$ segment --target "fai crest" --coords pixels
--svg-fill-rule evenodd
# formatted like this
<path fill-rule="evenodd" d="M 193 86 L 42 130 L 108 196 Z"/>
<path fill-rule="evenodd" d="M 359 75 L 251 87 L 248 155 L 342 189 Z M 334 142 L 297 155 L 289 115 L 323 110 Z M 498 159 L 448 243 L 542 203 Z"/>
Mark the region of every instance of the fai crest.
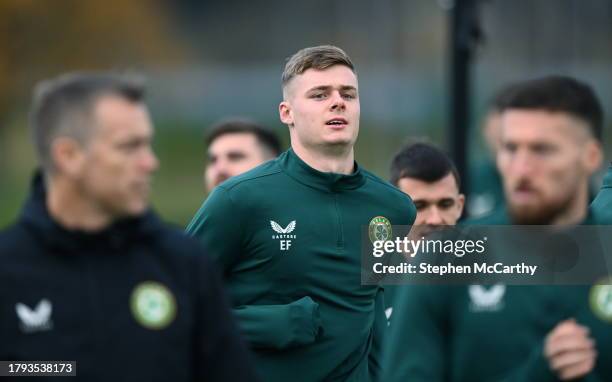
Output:
<path fill-rule="evenodd" d="M 606 279 L 592 287 L 590 293 L 590 305 L 593 312 L 597 317 L 604 321 L 611 322 L 612 324 L 612 279 Z"/>
<path fill-rule="evenodd" d="M 392 227 L 390 221 L 385 217 L 381 216 L 377 216 L 370 220 L 368 230 L 370 242 L 381 241 L 385 241 L 390 240 L 392 233 Z"/>
<path fill-rule="evenodd" d="M 174 297 L 170 290 L 165 286 L 158 282 L 148 281 L 140 284 L 133 290 L 130 301 L 131 310 L 133 315 L 137 322 L 147 329 L 158 330 L 164 329 L 173 321 L 176 316 L 176 302 Z"/>

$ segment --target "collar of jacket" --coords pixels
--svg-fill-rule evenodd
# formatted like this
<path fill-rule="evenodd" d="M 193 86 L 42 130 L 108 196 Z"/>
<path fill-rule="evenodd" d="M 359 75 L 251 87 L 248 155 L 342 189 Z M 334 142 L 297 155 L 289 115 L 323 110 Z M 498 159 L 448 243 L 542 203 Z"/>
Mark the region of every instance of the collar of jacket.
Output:
<path fill-rule="evenodd" d="M 338 192 L 344 190 L 352 190 L 360 187 L 365 183 L 366 178 L 360 166 L 355 161 L 354 166 L 354 170 L 352 174 L 347 175 L 335 173 L 329 173 L 321 172 L 311 167 L 298 157 L 291 148 L 278 157 L 280 165 L 284 172 L 297 181 L 308 186 L 327 192 Z"/>
<path fill-rule="evenodd" d="M 37 239 L 42 241 L 47 248 L 56 250 L 60 253 L 89 253 L 93 251 L 107 253 L 120 253 L 132 246 L 155 235 L 162 228 L 161 223 L 152 211 L 148 211 L 142 215 L 118 220 L 102 230 L 93 232 L 80 230 L 68 229 L 59 224 L 49 213 L 46 203 L 46 191 L 41 171 L 36 171 L 32 181 L 30 195 L 22 211 L 20 219 L 22 223 L 36 235 Z"/>
<path fill-rule="evenodd" d="M 603 179 L 602 184 L 602 188 L 612 188 L 612 162 L 608 168 L 607 172 Z"/>

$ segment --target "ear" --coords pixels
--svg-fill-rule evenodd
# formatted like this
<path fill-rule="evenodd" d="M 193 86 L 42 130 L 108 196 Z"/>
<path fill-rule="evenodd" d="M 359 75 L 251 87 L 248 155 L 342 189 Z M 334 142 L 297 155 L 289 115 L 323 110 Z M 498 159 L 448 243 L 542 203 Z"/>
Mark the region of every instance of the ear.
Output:
<path fill-rule="evenodd" d="M 294 123 L 291 105 L 288 101 L 282 101 L 279 105 L 279 114 L 281 122 L 291 127 Z"/>
<path fill-rule="evenodd" d="M 462 215 L 465 203 L 465 195 L 460 193 L 457 199 L 457 211 L 458 213 L 457 218 L 458 220 L 461 216 Z"/>
<path fill-rule="evenodd" d="M 594 173 L 601 167 L 603 160 L 603 151 L 600 143 L 594 139 L 593 139 L 587 143 L 583 158 L 583 162 L 590 175 Z"/>
<path fill-rule="evenodd" d="M 67 137 L 61 137 L 54 140 L 51 145 L 51 159 L 56 169 L 59 174 L 64 174 L 70 177 L 78 176 L 83 165 L 84 159 L 84 152 L 82 146 L 74 139 Z"/>

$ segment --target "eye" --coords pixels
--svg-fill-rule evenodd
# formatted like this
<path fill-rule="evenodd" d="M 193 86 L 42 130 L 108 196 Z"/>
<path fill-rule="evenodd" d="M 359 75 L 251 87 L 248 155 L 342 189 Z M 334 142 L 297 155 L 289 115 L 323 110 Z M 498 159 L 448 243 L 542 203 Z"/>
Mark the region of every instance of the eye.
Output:
<path fill-rule="evenodd" d="M 536 154 L 541 155 L 545 155 L 552 154 L 555 150 L 555 149 L 552 145 L 544 144 L 533 145 L 532 151 Z"/>
<path fill-rule="evenodd" d="M 120 150 L 124 151 L 125 152 L 131 152 L 136 150 L 142 146 L 142 143 L 139 141 L 130 141 L 119 145 Z"/>
<path fill-rule="evenodd" d="M 512 153 L 516 152 L 517 148 L 517 144 L 511 142 L 507 142 L 503 144 L 503 150 L 507 152 Z"/>
<path fill-rule="evenodd" d="M 454 200 L 449 198 L 450 199 L 445 199 L 441 200 L 438 204 L 439 208 L 443 209 L 444 210 L 451 208 L 453 205 L 454 207 L 455 202 Z"/>
<path fill-rule="evenodd" d="M 353 94 L 346 93 L 348 94 L 343 94 L 342 96 L 344 99 L 351 100 L 356 98 L 357 97 Z"/>
<path fill-rule="evenodd" d="M 326 94 L 321 92 L 319 92 L 311 94 L 310 98 L 319 100 L 320 99 L 324 99 L 326 98 Z"/>
<path fill-rule="evenodd" d="M 419 211 L 425 209 L 427 207 L 427 203 L 425 202 L 419 201 L 415 201 L 414 204 L 418 212 Z"/>

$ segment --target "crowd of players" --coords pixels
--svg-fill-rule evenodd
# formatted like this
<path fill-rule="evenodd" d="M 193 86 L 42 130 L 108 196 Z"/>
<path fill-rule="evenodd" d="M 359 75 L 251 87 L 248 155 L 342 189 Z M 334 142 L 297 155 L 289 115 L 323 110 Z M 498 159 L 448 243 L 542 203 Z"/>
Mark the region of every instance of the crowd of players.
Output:
<path fill-rule="evenodd" d="M 471 200 L 460 192 L 462 178 L 447 155 L 432 144 L 421 142 L 405 146 L 391 161 L 390 184 L 356 163 L 354 147 L 359 131 L 360 107 L 357 74 L 349 55 L 334 46 L 304 48 L 288 59 L 282 77 L 281 121 L 288 126 L 291 147 L 283 153 L 278 139 L 265 128 L 247 120 L 227 120 L 211 128 L 207 137 L 208 162 L 204 178 L 209 195 L 187 228 L 187 235 L 164 225 L 149 208 L 150 179 L 159 164 L 151 148 L 153 128 L 143 96 L 144 86 L 136 79 L 110 73 L 75 73 L 44 82 L 36 88 L 30 115 L 33 140 L 39 164 L 26 205 L 16 223 L 0 233 L 0 360 L 15 361 L 75 360 L 80 380 L 209 381 L 556 381 L 560 380 L 609 381 L 612 375 L 612 281 L 577 286 L 447 285 L 364 286 L 361 282 L 361 227 L 371 225 L 416 225 L 424 235 L 438 227 L 457 224 Z M 592 204 L 592 177 L 602 167 L 603 110 L 590 86 L 570 77 L 549 76 L 509 85 L 494 99 L 486 129 L 503 193 L 488 215 L 461 223 L 565 226 L 612 223 L 612 172 Z"/>

